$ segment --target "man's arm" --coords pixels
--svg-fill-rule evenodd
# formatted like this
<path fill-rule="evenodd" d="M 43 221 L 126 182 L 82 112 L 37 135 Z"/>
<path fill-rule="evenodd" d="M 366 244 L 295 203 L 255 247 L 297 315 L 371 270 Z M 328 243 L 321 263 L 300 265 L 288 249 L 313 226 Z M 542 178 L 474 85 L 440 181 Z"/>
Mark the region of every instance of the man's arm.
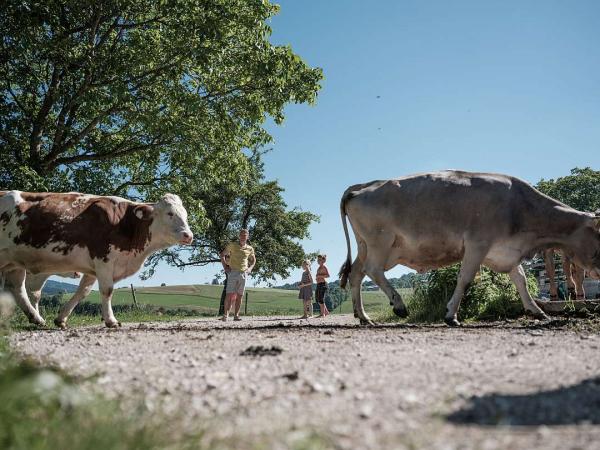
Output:
<path fill-rule="evenodd" d="M 248 258 L 249 265 L 247 270 L 246 273 L 251 273 L 256 262 L 256 258 L 254 253 L 252 253 Z"/>
<path fill-rule="evenodd" d="M 227 268 L 228 264 L 226 261 L 226 256 L 231 254 L 230 253 L 229 245 L 227 245 L 225 249 L 221 251 L 220 255 L 220 259 L 223 267 L 225 269 Z"/>

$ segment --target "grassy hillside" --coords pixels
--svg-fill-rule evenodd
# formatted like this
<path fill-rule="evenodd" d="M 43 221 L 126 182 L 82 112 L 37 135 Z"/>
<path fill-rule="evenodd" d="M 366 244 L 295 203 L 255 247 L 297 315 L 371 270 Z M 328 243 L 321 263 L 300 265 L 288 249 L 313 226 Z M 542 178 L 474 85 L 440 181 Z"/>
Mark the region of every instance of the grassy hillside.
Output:
<path fill-rule="evenodd" d="M 181 286 L 145 287 L 136 288 L 137 303 L 159 306 L 166 308 L 182 308 L 191 309 L 202 315 L 217 315 L 220 298 L 223 287 L 210 285 L 179 285 Z M 248 315 L 290 315 L 301 314 L 301 301 L 297 299 L 298 291 L 264 288 L 247 288 L 248 298 Z M 389 303 L 383 292 L 363 292 L 366 311 L 373 311 L 378 310 L 384 307 L 389 308 Z M 116 289 L 113 295 L 113 305 L 133 304 L 132 294 L 129 288 Z M 350 297 L 347 301 L 342 304 L 341 313 L 347 313 L 353 312 Z M 98 291 L 93 291 L 87 300 L 96 303 L 101 302 Z M 411 290 L 401 289 L 399 293 L 406 295 Z M 339 313 L 341 308 L 336 308 L 335 313 Z M 245 305 L 241 305 L 243 311 Z"/>

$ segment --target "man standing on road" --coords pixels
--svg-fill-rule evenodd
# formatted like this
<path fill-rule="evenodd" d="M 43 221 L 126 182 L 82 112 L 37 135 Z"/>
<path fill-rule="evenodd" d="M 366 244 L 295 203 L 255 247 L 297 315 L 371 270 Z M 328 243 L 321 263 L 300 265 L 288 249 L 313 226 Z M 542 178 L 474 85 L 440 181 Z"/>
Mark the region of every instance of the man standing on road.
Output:
<path fill-rule="evenodd" d="M 251 246 L 247 244 L 249 233 L 247 229 L 241 229 L 239 236 L 239 242 L 230 242 L 227 246 L 221 253 L 221 261 L 224 266 L 228 263 L 231 269 L 228 275 L 226 283 L 226 296 L 222 321 L 227 321 L 231 306 L 234 306 L 234 320 L 240 320 L 239 313 L 244 292 L 246 279 L 247 275 L 250 274 L 256 262 L 254 250 Z M 229 256 L 229 261 L 225 261 L 228 254 Z"/>

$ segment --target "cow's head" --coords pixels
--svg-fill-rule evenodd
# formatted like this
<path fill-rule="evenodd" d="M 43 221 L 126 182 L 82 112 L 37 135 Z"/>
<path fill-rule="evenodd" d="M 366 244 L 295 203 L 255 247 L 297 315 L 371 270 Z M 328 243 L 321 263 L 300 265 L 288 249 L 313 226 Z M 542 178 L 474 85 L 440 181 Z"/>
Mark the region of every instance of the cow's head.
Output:
<path fill-rule="evenodd" d="M 585 221 L 584 226 L 580 227 L 575 233 L 577 237 L 576 243 L 576 247 L 573 257 L 575 263 L 585 268 L 593 278 L 600 278 L 600 214 L 588 214 Z"/>
<path fill-rule="evenodd" d="M 177 244 L 190 245 L 193 239 L 193 234 L 190 229 L 187 220 L 187 212 L 183 205 L 179 196 L 172 194 L 165 194 L 158 202 L 152 205 L 139 205 L 135 210 L 136 216 L 140 219 L 152 219 L 152 228 L 153 236 L 172 245 Z"/>

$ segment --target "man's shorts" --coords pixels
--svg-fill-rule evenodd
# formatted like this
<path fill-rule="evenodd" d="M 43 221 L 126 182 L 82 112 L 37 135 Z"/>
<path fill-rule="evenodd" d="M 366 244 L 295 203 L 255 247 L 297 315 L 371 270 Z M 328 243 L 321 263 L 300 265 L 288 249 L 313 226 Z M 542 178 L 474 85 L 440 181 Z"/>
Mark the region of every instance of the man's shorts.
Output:
<path fill-rule="evenodd" d="M 226 293 L 229 294 L 235 293 L 239 295 L 243 295 L 245 289 L 246 277 L 246 273 L 241 271 L 231 270 L 227 278 Z"/>

